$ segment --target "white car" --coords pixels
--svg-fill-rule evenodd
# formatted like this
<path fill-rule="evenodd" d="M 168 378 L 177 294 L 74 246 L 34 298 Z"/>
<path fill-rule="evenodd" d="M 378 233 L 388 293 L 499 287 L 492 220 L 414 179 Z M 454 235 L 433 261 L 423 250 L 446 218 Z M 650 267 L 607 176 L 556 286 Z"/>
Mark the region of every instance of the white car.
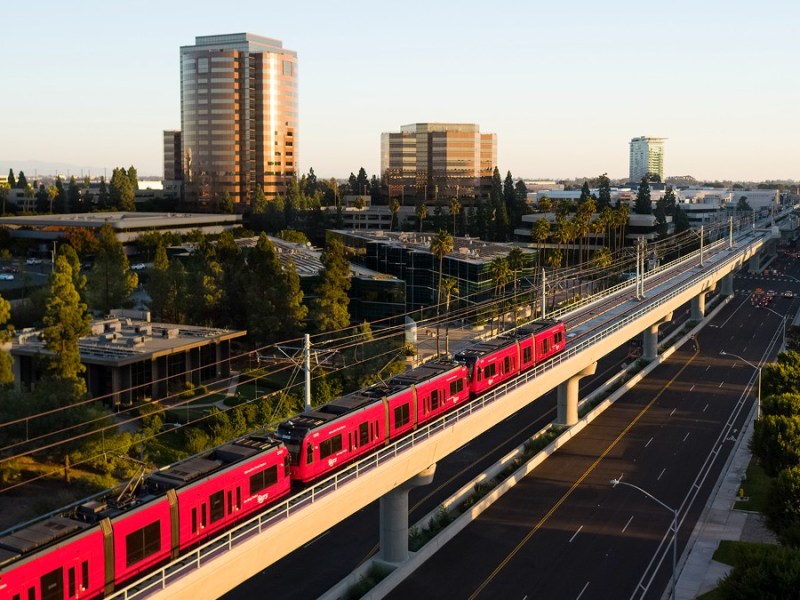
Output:
<path fill-rule="evenodd" d="M 132 270 L 141 270 L 145 269 L 145 264 L 141 263 L 137 263 L 130 266 L 131 271 Z"/>
<path fill-rule="evenodd" d="M 9 273 L 0 273 L 0 280 L 5 281 L 11 281 L 15 279 L 14 275 Z"/>
<path fill-rule="evenodd" d="M 42 260 L 37 258 L 32 257 L 27 259 L 26 260 L 26 264 L 29 265 L 37 265 L 42 263 Z"/>

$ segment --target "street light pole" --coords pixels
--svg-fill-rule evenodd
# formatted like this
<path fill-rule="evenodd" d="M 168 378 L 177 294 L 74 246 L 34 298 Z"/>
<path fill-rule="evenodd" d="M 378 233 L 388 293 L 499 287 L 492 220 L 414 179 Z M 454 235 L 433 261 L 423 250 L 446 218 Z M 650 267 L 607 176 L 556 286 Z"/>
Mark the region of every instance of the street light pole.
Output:
<path fill-rule="evenodd" d="M 782 318 L 782 331 L 783 335 L 782 340 L 782 349 L 785 350 L 786 348 L 786 325 L 787 315 L 778 312 L 765 306 L 761 307 L 772 313 Z"/>
<path fill-rule="evenodd" d="M 757 370 L 757 406 L 756 419 L 760 418 L 761 410 L 761 385 L 762 367 L 758 366 L 738 355 L 720 350 L 720 355 L 727 356 L 731 356 L 742 361 L 753 368 Z"/>
<path fill-rule="evenodd" d="M 640 492 L 667 510 L 671 512 L 673 516 L 671 529 L 673 535 L 672 544 L 673 548 L 672 555 L 672 571 L 671 598 L 675 600 L 676 596 L 677 539 L 678 529 L 678 510 L 672 508 L 642 488 L 633 484 L 625 482 L 620 479 L 612 479 L 610 482 L 612 486 L 622 485 L 630 487 Z"/>

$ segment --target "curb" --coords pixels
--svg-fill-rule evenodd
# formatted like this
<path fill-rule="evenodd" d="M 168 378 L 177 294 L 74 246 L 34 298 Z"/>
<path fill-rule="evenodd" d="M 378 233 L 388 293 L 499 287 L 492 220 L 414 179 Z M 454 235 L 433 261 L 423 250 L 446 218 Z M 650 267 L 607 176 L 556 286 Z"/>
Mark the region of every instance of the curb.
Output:
<path fill-rule="evenodd" d="M 654 369 L 665 361 L 682 345 L 690 339 L 718 314 L 718 312 L 735 296 L 729 296 L 722 299 L 704 319 L 698 323 L 656 358 L 635 374 L 546 447 L 536 454 L 467 511 L 458 517 L 415 553 L 410 552 L 408 560 L 399 565 L 364 596 L 360 600 L 378 600 L 383 598 L 421 565 L 481 514 L 486 509 L 557 450 L 565 444 Z M 493 478 L 505 468 L 507 464 L 523 452 L 523 443 L 465 485 L 411 527 L 423 528 L 440 510 L 458 504 L 471 494 L 476 484 Z M 319 600 L 341 600 L 352 586 L 357 584 L 374 564 L 386 565 L 373 556 L 320 597 Z M 579 408 L 605 392 L 610 386 L 627 373 L 626 369 L 613 376 L 603 385 L 579 403 Z M 553 425 L 548 425 L 529 439 L 534 439 L 548 430 Z M 680 335 L 679 331 L 664 339 Z"/>

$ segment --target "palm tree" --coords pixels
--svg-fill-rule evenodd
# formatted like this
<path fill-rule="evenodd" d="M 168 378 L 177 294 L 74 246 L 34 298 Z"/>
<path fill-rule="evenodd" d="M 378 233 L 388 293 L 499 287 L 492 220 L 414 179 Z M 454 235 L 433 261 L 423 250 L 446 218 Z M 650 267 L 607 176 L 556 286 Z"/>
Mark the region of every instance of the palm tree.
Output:
<path fill-rule="evenodd" d="M 418 218 L 419 226 L 419 231 L 422 231 L 424 220 L 428 217 L 428 212 L 426 204 L 424 202 L 417 205 L 416 210 L 416 214 Z"/>
<path fill-rule="evenodd" d="M 494 291 L 495 297 L 501 296 L 501 301 L 502 305 L 501 310 L 501 323 L 504 322 L 505 310 L 505 289 L 511 277 L 511 272 L 508 261 L 505 257 L 497 257 L 491 261 L 489 266 L 490 276 L 494 284 Z"/>
<path fill-rule="evenodd" d="M 539 218 L 534 223 L 532 234 L 537 243 L 537 255 L 538 269 L 540 270 L 543 264 L 542 257 L 542 244 L 547 241 L 550 234 L 550 224 L 548 220 L 544 218 Z"/>
<path fill-rule="evenodd" d="M 390 231 L 394 228 L 395 221 L 401 205 L 399 201 L 395 197 L 390 201 L 390 205 L 389 205 L 392 216 L 392 219 L 390 225 Z"/>
<path fill-rule="evenodd" d="M 442 279 L 441 286 L 445 296 L 445 314 L 449 314 L 451 296 L 458 293 L 459 291 L 457 287 L 457 280 L 453 278 L 448 277 Z M 445 354 L 449 356 L 449 318 L 446 325 L 445 338 Z"/>
<path fill-rule="evenodd" d="M 456 236 L 456 216 L 460 213 L 462 208 L 461 204 L 457 198 L 454 198 L 450 200 L 449 208 L 450 212 L 453 218 L 453 236 Z"/>
<path fill-rule="evenodd" d="M 439 328 L 439 315 L 442 293 L 443 257 L 453 250 L 453 237 L 445 230 L 440 230 L 432 239 L 430 245 L 430 252 L 438 258 L 439 266 L 439 274 L 437 290 L 436 312 L 437 322 L 437 355 L 440 355 Z"/>
<path fill-rule="evenodd" d="M 524 266 L 524 254 L 520 248 L 515 247 L 510 250 L 506 260 L 509 268 L 512 274 L 513 286 L 513 298 L 514 324 L 516 327 L 517 313 L 517 296 L 518 272 L 522 270 Z"/>

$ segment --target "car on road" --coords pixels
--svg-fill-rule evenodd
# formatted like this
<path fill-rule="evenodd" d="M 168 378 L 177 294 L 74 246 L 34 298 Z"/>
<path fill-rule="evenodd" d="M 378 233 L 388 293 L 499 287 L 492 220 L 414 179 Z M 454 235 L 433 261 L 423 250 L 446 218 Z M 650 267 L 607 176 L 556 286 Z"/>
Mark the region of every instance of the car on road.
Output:
<path fill-rule="evenodd" d="M 137 263 L 130 266 L 131 271 L 132 270 L 141 270 L 145 269 L 145 264 L 143 263 Z"/>
<path fill-rule="evenodd" d="M 33 257 L 29 257 L 31 258 L 26 259 L 26 264 L 29 265 L 35 265 L 42 264 L 42 259 L 37 258 Z"/>
<path fill-rule="evenodd" d="M 794 296 L 794 292 L 791 290 L 787 290 L 783 293 L 783 297 L 786 298 L 793 298 Z"/>
<path fill-rule="evenodd" d="M 0 274 L 0 281 L 11 281 L 15 279 L 14 275 L 10 273 L 3 272 L 1 273 Z"/>

